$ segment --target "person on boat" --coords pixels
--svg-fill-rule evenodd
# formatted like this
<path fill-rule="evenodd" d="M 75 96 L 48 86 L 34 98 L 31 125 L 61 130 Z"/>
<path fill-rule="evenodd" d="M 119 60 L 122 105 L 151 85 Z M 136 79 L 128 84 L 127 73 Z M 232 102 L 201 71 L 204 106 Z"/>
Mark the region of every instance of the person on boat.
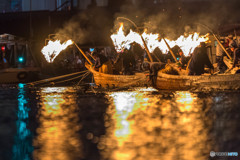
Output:
<path fill-rule="evenodd" d="M 223 57 L 226 55 L 224 51 L 220 45 L 220 44 L 217 44 L 216 49 L 216 61 L 218 65 L 218 69 L 220 73 L 223 73 L 226 68 L 226 66 L 224 62 L 223 61 Z M 225 39 L 221 38 L 223 39 L 220 39 L 220 41 L 221 45 L 223 45 L 224 47 Z"/>
<path fill-rule="evenodd" d="M 158 71 L 165 68 L 166 64 L 167 63 L 157 62 L 145 62 L 143 63 L 143 67 L 145 70 L 149 70 L 149 75 L 148 73 L 149 79 L 148 81 L 150 81 L 154 87 L 156 84 L 157 79 Z"/>
<path fill-rule="evenodd" d="M 93 63 L 95 63 L 95 60 L 93 58 L 91 53 L 89 52 L 91 51 L 85 51 L 85 54 L 89 60 Z M 93 50 L 92 53 L 94 52 Z"/>
<path fill-rule="evenodd" d="M 204 68 L 206 64 L 211 70 L 213 69 L 213 65 L 211 63 L 207 54 L 207 48 L 205 42 L 201 42 L 200 45 L 201 46 L 196 47 L 193 52 L 191 60 L 189 64 L 189 68 L 188 66 L 189 71 L 188 75 L 200 75 L 204 73 Z"/>
<path fill-rule="evenodd" d="M 135 58 L 132 52 L 127 49 L 123 49 L 125 50 L 121 53 L 118 54 L 120 54 L 115 61 L 114 64 L 122 63 L 122 74 L 125 75 L 132 75 L 136 64 L 135 59 Z"/>
<path fill-rule="evenodd" d="M 78 55 L 75 57 L 74 63 L 74 67 L 75 71 L 78 71 L 83 70 L 84 66 L 83 62 Z"/>
<path fill-rule="evenodd" d="M 105 56 L 96 52 L 93 52 L 92 55 L 94 57 L 95 61 L 94 69 L 100 72 L 100 73 L 111 74 L 113 73 L 112 68 L 112 64 L 110 60 L 107 60 L 109 59 Z"/>
<path fill-rule="evenodd" d="M 237 44 L 236 40 L 232 37 L 234 36 L 230 34 L 229 36 L 228 34 L 226 46 L 228 52 L 229 51 L 230 52 L 230 56 L 233 57 L 233 53 L 234 54 L 230 47 L 230 46 L 232 43 L 236 43 Z"/>
<path fill-rule="evenodd" d="M 179 60 L 179 69 L 186 69 L 187 61 L 188 63 L 187 57 L 184 56 L 186 55 L 184 55 L 182 50 L 180 49 L 178 50 Z"/>
<path fill-rule="evenodd" d="M 135 62 L 136 62 L 135 66 L 136 70 L 141 71 L 142 71 L 142 65 L 144 61 L 144 51 L 141 46 L 142 45 L 137 44 L 139 43 L 133 42 L 131 45 L 131 50 L 133 54 L 134 52 Z"/>
<path fill-rule="evenodd" d="M 233 53 L 233 65 L 231 69 L 233 69 L 235 67 L 239 67 L 240 65 L 239 66 L 240 60 L 240 49 L 236 42 L 234 41 L 232 41 L 229 46 L 229 47 Z"/>

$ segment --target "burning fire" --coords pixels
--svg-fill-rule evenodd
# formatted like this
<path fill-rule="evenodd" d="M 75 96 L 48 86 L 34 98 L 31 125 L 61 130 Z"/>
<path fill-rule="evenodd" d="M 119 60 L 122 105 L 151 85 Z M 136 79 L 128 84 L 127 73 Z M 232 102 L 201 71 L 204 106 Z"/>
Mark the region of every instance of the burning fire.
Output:
<path fill-rule="evenodd" d="M 69 45 L 73 44 L 72 40 L 69 40 L 65 42 L 62 44 L 61 45 L 60 40 L 52 41 L 50 40 L 47 45 L 42 48 L 41 52 L 42 52 L 44 56 L 47 61 L 47 62 L 52 63 L 54 60 L 59 54 L 62 50 L 66 49 Z"/>
<path fill-rule="evenodd" d="M 124 48 L 129 49 L 131 45 L 131 43 L 135 42 L 139 44 L 144 49 L 144 45 L 141 39 L 141 37 L 142 36 L 150 52 L 152 52 L 158 47 L 162 52 L 163 53 L 167 53 L 169 50 L 166 44 L 159 34 L 147 33 L 146 31 L 141 35 L 140 34 L 131 30 L 130 30 L 129 34 L 125 35 L 123 29 L 123 23 L 121 23 L 121 25 L 119 29 L 116 34 L 111 34 L 111 38 L 114 44 L 115 48 L 117 52 L 121 52 Z M 209 34 L 208 34 L 201 36 L 197 32 L 193 33 L 192 33 L 187 36 L 181 35 L 177 40 L 173 40 L 165 39 L 171 48 L 177 45 L 181 48 L 185 56 L 186 56 L 193 52 L 193 51 L 200 43 L 201 42 L 207 42 L 209 39 Z"/>
<path fill-rule="evenodd" d="M 111 34 L 111 38 L 114 44 L 117 51 L 117 52 L 121 52 L 124 48 L 130 49 L 131 43 L 136 42 L 142 45 L 143 45 L 142 42 L 141 37 L 138 33 L 134 32 L 131 29 L 130 32 L 126 37 L 124 34 L 123 27 L 123 23 L 121 23 L 121 25 L 117 33 L 112 35 Z"/>

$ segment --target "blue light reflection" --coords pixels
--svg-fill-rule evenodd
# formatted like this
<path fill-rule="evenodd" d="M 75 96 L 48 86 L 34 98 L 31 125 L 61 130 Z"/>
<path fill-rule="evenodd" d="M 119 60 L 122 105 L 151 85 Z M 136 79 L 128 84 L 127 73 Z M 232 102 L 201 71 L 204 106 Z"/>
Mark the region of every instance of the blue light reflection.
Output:
<path fill-rule="evenodd" d="M 28 101 L 27 100 L 25 96 L 25 91 L 24 86 L 25 85 L 20 83 L 18 86 L 19 87 L 18 100 L 18 105 L 17 118 L 18 118 L 16 122 L 16 134 L 14 138 L 13 152 L 13 156 L 12 159 L 15 160 L 30 160 L 33 149 L 32 144 L 32 138 L 31 131 L 27 128 L 29 115 L 28 114 L 29 110 L 30 110 L 27 106 Z"/>

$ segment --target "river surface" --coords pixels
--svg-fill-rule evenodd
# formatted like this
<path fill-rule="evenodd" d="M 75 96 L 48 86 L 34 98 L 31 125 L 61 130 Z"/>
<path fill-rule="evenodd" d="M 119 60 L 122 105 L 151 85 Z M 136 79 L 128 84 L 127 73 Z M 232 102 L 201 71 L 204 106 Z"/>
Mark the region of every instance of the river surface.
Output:
<path fill-rule="evenodd" d="M 211 92 L 205 93 L 199 92 L 195 93 L 186 91 L 182 92 L 166 92 L 158 91 L 152 88 L 136 88 L 123 91 L 97 93 L 90 91 L 84 93 L 78 89 L 73 87 L 50 87 L 28 88 L 24 84 L 20 84 L 16 87 L 5 86 L 0 88 L 0 160 L 110 160 L 190 160 L 229 159 L 240 160 L 240 156 L 228 157 L 211 157 L 209 152 L 238 152 L 240 155 L 240 91 L 224 92 Z"/>

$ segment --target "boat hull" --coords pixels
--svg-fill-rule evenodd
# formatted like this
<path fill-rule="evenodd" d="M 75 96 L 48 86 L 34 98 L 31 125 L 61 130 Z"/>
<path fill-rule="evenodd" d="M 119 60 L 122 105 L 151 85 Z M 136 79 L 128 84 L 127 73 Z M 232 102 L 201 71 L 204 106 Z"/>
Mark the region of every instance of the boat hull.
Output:
<path fill-rule="evenodd" d="M 158 74 L 157 81 L 155 87 L 156 88 L 160 90 L 181 90 L 200 89 L 207 89 L 226 90 L 239 90 L 240 88 L 240 74 L 229 74 L 209 75 L 192 76 L 184 75 L 170 75 L 159 72 Z"/>
<path fill-rule="evenodd" d="M 135 73 L 135 75 L 115 75 L 100 73 L 96 71 L 92 68 L 90 66 L 86 66 L 89 71 L 93 74 L 94 80 L 96 85 L 105 88 L 118 88 L 129 87 L 140 86 L 144 86 L 148 85 L 147 80 L 147 78 L 145 74 L 143 73 Z"/>
<path fill-rule="evenodd" d="M 29 81 L 37 80 L 38 78 L 39 69 L 37 68 L 7 68 L 9 69 L 0 70 L 0 84 L 7 84 L 22 83 L 31 82 Z"/>

